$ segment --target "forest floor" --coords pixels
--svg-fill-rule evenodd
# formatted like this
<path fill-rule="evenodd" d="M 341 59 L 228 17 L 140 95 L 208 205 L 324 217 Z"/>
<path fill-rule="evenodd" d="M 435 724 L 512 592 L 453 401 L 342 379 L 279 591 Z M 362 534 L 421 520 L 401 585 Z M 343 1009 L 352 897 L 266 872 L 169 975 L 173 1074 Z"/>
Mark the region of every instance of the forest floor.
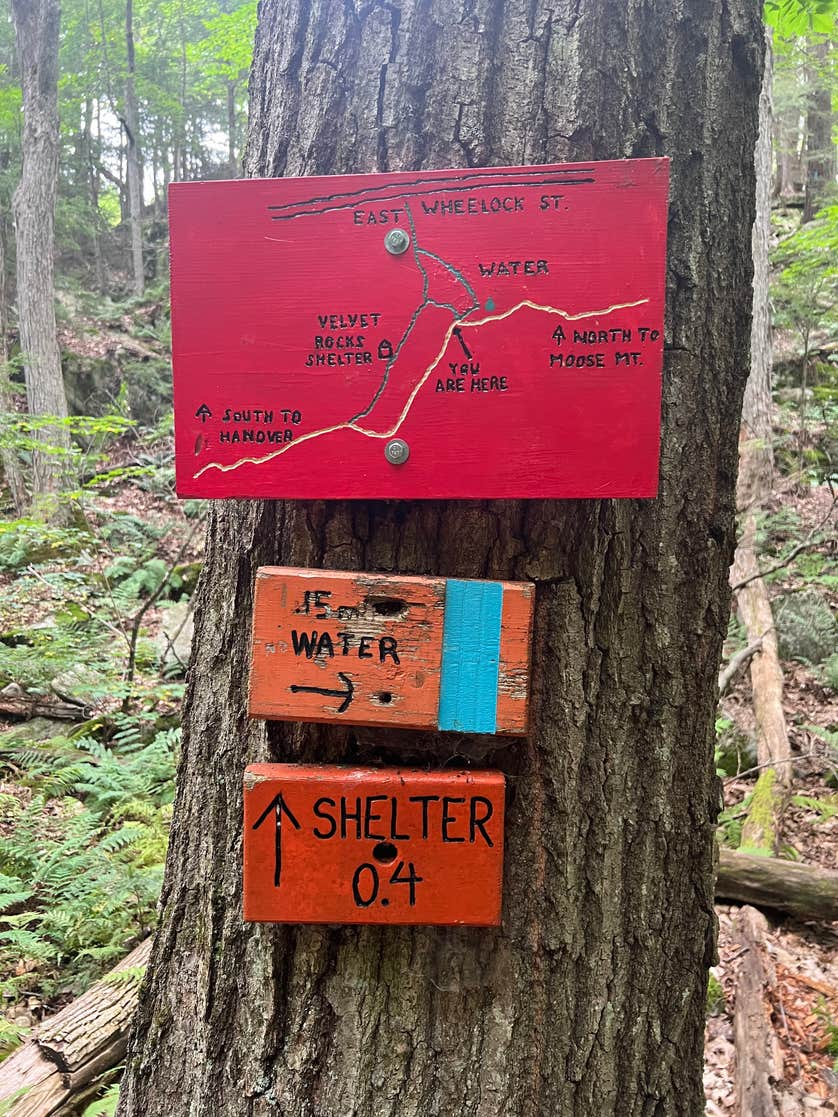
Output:
<path fill-rule="evenodd" d="M 806 611 L 788 626 L 777 603 L 792 602 L 801 594 L 823 602 L 834 618 L 838 601 L 834 496 L 828 485 L 778 487 L 768 511 L 761 563 L 764 570 L 782 560 L 798 540 L 811 537 L 816 544 L 798 561 L 781 568 L 768 580 L 781 640 L 781 654 L 797 651 L 800 659 L 783 658 L 783 703 L 793 756 L 792 794 L 780 820 L 779 846 L 782 857 L 838 871 L 838 801 L 836 773 L 836 730 L 838 726 L 838 692 L 834 675 L 834 652 L 825 647 L 821 653 L 832 656 L 828 667 L 802 662 L 804 647 L 794 645 L 793 629 L 813 623 Z M 838 923 L 804 922 L 770 912 L 765 947 L 776 974 L 776 983 L 768 995 L 768 1010 L 779 1049 L 785 1085 L 794 1088 L 813 1112 L 838 1113 Z M 720 985 L 710 987 L 705 1046 L 705 1091 L 708 1115 L 737 1114 L 734 1027 L 737 964 L 743 953 L 736 931 L 737 905 L 716 905 L 719 923 L 718 962 L 712 972 Z M 721 835 L 726 844 L 738 845 L 739 831 L 757 776 L 753 746 L 755 727 L 750 679 L 747 669 L 720 702 L 718 729 L 721 744 L 740 749 L 732 774 L 723 776 L 724 808 L 720 820 Z M 729 654 L 736 650 L 738 634 L 732 624 Z"/>

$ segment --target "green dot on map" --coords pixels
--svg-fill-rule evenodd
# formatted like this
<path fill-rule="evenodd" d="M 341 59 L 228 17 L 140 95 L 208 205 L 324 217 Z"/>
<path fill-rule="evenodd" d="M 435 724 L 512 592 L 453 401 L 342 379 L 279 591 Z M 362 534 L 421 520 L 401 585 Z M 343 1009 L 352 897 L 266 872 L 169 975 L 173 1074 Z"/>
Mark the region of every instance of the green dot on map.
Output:
<path fill-rule="evenodd" d="M 489 297 L 486 301 L 485 306 L 486 311 L 493 311 L 495 308 L 495 303 L 493 298 Z"/>

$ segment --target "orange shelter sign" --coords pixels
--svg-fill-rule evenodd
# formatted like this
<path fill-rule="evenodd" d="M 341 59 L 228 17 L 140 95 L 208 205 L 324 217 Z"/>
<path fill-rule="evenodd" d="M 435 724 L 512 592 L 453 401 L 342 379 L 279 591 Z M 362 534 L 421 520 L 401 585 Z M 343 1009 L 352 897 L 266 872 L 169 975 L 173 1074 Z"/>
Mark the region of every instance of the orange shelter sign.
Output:
<path fill-rule="evenodd" d="M 434 771 L 269 764 L 248 766 L 244 782 L 244 919 L 257 922 L 494 925 L 500 924 L 504 833 L 504 776 L 494 771 Z"/>

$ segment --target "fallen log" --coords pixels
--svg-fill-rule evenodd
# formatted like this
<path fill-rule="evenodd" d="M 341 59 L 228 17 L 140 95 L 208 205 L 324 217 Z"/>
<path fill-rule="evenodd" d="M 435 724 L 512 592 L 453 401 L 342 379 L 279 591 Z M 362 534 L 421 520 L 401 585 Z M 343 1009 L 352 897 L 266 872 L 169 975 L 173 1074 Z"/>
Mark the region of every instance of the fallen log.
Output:
<path fill-rule="evenodd" d="M 810 865 L 764 856 L 754 856 L 720 847 L 715 894 L 717 899 L 732 900 L 788 913 L 803 919 L 838 920 L 838 873 Z"/>
<path fill-rule="evenodd" d="M 772 1084 L 783 1078 L 782 1056 L 772 1023 L 770 992 L 776 985 L 776 972 L 764 944 L 768 925 L 765 917 L 752 907 L 746 906 L 739 913 L 734 923 L 735 935 L 741 952 L 736 971 L 736 987 L 734 1017 L 735 1077 L 737 1112 L 748 1117 L 777 1117 L 778 1109 Z"/>
<path fill-rule="evenodd" d="M 83 702 L 49 695 L 30 695 L 17 684 L 13 683 L 0 690 L 0 716 L 27 720 L 40 716 L 63 720 L 85 721 L 93 716 L 93 710 Z"/>
<path fill-rule="evenodd" d="M 152 939 L 147 939 L 104 977 L 78 998 L 40 1026 L 26 1042 L 0 1065 L 0 1111 L 7 1117 L 51 1117 L 58 1114 L 99 1076 L 120 1063 L 126 1051 L 129 1026 L 137 1003 L 142 970 L 147 963 Z"/>

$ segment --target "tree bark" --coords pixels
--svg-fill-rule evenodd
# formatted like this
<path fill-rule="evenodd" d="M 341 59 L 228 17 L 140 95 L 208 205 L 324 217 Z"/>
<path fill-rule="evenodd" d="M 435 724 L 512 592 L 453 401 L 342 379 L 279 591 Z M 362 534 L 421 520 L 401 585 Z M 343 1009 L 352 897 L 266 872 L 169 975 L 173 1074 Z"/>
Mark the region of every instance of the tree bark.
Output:
<path fill-rule="evenodd" d="M 7 200 L 4 196 L 0 205 L 0 365 L 0 411 L 11 417 L 17 410 L 14 389 L 9 376 L 9 344 L 8 340 L 9 312 L 7 277 Z M 4 479 L 9 490 L 15 514 L 20 517 L 27 507 L 29 499 L 20 457 L 13 446 L 4 446 L 0 451 L 0 460 Z M 0 152 L 0 169 L 5 170 L 8 165 L 8 151 Z"/>
<path fill-rule="evenodd" d="M 680 4 L 469 0 L 462 6 L 415 0 L 385 6 L 262 0 L 254 61 L 246 174 L 285 175 L 667 155 L 673 159 L 660 497 L 652 501 L 368 502 L 218 502 L 211 513 L 185 722 L 185 740 L 159 931 L 128 1059 L 121 1117 L 268 1117 L 432 1117 L 511 1117 L 700 1114 L 706 968 L 714 955 L 713 856 L 718 791 L 712 764 L 717 672 L 729 613 L 737 434 L 749 342 L 754 142 L 763 50 L 757 0 L 701 5 L 686 16 Z M 246 716 L 249 624 L 255 569 L 270 563 L 537 582 L 531 734 L 517 741 L 259 723 Z M 241 783 L 245 763 L 261 760 L 443 764 L 455 759 L 503 768 L 510 784 L 502 929 L 244 926 L 241 917 Z M 512 442 L 485 451 L 513 452 Z"/>
<path fill-rule="evenodd" d="M 20 342 L 23 355 L 29 415 L 67 417 L 68 411 L 56 330 L 54 276 L 54 215 L 59 153 L 59 125 L 57 99 L 58 57 L 60 9 L 58 0 L 13 0 L 11 8 L 15 28 L 23 95 L 22 171 L 13 200 L 17 255 L 17 293 Z M 33 498 L 56 493 L 67 468 L 64 452 L 69 446 L 69 435 L 65 426 L 48 426 L 36 432 L 37 439 L 58 449 L 58 453 L 37 450 L 33 455 Z"/>
<path fill-rule="evenodd" d="M 771 42 L 766 37 L 766 64 L 760 100 L 760 128 L 755 154 L 756 180 L 756 213 L 752 235 L 752 250 L 754 263 L 751 365 L 743 403 L 737 500 L 742 513 L 741 534 L 730 576 L 734 586 L 749 579 L 736 593 L 737 607 L 749 644 L 760 642 L 760 649 L 749 662 L 757 734 L 757 760 L 764 769 L 760 774 L 750 810 L 743 826 L 742 847 L 776 853 L 778 845 L 778 826 L 791 778 L 791 755 L 783 707 L 783 677 L 779 659 L 777 639 L 767 588 L 760 575 L 756 546 L 758 518 L 772 490 L 773 464 L 772 397 L 772 339 L 769 296 L 770 195 L 772 159 L 771 136 Z"/>
<path fill-rule="evenodd" d="M 85 102 L 84 156 L 86 176 L 91 212 L 91 237 L 94 259 L 94 273 L 96 288 L 101 294 L 106 294 L 107 288 L 101 240 L 99 200 L 100 188 L 98 168 L 100 150 L 94 153 L 93 132 L 93 114 L 94 104 L 91 98 Z"/>
<path fill-rule="evenodd" d="M 135 86 L 135 51 L 133 27 L 133 0 L 126 0 L 126 53 L 127 65 L 125 87 L 125 111 L 123 123 L 127 147 L 126 155 L 128 212 L 131 246 L 132 272 L 132 289 L 135 296 L 142 297 L 144 290 L 144 275 L 142 225 L 142 167 L 139 138 L 139 118 Z"/>
<path fill-rule="evenodd" d="M 236 152 L 236 94 L 237 82 L 231 79 L 227 79 L 227 121 L 228 143 L 228 156 L 229 174 L 232 179 L 238 177 L 238 170 Z"/>

